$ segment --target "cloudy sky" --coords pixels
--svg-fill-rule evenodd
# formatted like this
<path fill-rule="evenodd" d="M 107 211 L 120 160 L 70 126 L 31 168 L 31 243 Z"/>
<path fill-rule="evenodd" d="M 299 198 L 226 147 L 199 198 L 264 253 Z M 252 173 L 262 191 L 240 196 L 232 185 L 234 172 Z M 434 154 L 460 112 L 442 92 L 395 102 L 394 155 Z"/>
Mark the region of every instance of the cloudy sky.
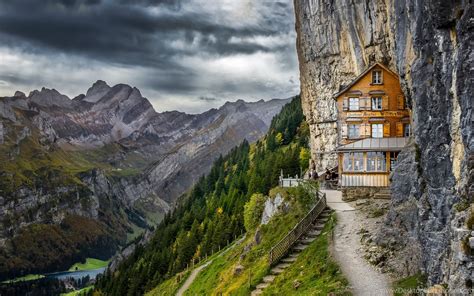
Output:
<path fill-rule="evenodd" d="M 0 0 L 0 96 L 11 96 L 17 89 L 28 94 L 31 90 L 43 87 L 54 88 L 71 97 L 84 93 L 97 79 L 105 80 L 110 84 L 125 83 L 138 87 L 159 111 L 176 109 L 189 112 L 198 112 L 221 105 L 226 101 L 241 99 L 250 101 L 273 98 L 285 98 L 299 93 L 299 78 L 295 43 L 294 20 L 292 0 Z"/>

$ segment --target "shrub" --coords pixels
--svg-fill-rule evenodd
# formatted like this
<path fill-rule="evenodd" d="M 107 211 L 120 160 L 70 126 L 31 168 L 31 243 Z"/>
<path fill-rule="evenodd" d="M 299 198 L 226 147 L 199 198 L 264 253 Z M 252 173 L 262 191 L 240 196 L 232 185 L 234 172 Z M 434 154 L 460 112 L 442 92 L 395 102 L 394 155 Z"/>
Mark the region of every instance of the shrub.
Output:
<path fill-rule="evenodd" d="M 245 204 L 244 209 L 244 225 L 247 231 L 250 231 L 254 229 L 259 225 L 263 210 L 264 209 L 265 197 L 261 194 L 256 193 L 252 195 L 249 201 Z"/>
<path fill-rule="evenodd" d="M 308 148 L 302 147 L 300 151 L 299 159 L 300 161 L 300 167 L 304 169 L 308 168 L 309 161 L 310 157 L 310 152 Z"/>

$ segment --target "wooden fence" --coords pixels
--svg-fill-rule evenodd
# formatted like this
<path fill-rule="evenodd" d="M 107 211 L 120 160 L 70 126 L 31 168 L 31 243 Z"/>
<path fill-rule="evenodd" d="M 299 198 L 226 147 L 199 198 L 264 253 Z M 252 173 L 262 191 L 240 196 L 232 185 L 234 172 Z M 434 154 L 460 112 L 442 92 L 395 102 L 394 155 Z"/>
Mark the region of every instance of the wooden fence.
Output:
<path fill-rule="evenodd" d="M 280 241 L 275 245 L 272 248 L 269 253 L 269 262 L 271 266 L 278 262 L 282 258 L 287 255 L 289 251 L 293 246 L 300 238 L 303 234 L 307 232 L 311 225 L 325 209 L 327 205 L 326 202 L 326 194 L 319 191 L 317 193 L 319 200 L 302 220 Z"/>

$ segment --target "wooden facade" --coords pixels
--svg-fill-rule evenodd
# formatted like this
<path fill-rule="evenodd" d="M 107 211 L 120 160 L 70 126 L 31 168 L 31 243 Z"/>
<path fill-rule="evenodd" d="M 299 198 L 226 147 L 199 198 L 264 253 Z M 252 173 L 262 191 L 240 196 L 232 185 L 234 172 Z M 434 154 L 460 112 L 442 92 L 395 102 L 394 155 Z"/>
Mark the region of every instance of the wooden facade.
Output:
<path fill-rule="evenodd" d="M 374 64 L 360 75 L 347 87 L 336 95 L 338 114 L 338 138 L 339 182 L 342 187 L 384 187 L 389 186 L 389 173 L 394 162 L 405 141 L 370 141 L 366 139 L 379 139 L 404 138 L 409 136 L 411 129 L 410 110 L 407 108 L 405 98 L 401 89 L 398 76 L 392 71 L 380 64 Z M 357 147 L 349 144 L 358 143 Z M 380 146 L 374 145 L 374 143 L 383 144 Z"/>

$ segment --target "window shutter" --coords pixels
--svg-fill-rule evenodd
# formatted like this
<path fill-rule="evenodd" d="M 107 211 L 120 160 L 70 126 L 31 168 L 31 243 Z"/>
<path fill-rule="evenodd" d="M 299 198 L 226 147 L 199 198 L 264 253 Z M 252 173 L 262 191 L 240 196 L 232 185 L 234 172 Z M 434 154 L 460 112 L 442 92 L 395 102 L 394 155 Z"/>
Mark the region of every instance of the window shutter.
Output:
<path fill-rule="evenodd" d="M 388 110 L 389 108 L 389 97 L 387 96 L 383 96 L 382 99 L 382 110 Z"/>
<path fill-rule="evenodd" d="M 364 102 L 364 107 L 366 107 L 362 110 L 371 110 L 371 98 L 369 97 L 363 97 L 362 99 Z"/>
<path fill-rule="evenodd" d="M 366 102 L 365 97 L 360 97 L 359 100 L 359 110 L 366 110 Z"/>
<path fill-rule="evenodd" d="M 372 125 L 365 123 L 361 125 L 361 129 L 360 133 L 361 137 L 370 137 L 371 135 L 371 126 Z"/>
<path fill-rule="evenodd" d="M 390 122 L 386 122 L 385 124 L 384 122 L 383 131 L 383 137 L 389 137 L 391 136 L 390 127 Z"/>
<path fill-rule="evenodd" d="M 346 111 L 349 109 L 349 101 L 348 97 L 344 97 L 343 100 L 343 110 Z"/>
<path fill-rule="evenodd" d="M 405 100 L 404 96 L 400 95 L 398 97 L 398 109 L 400 110 L 404 110 L 405 108 Z"/>
<path fill-rule="evenodd" d="M 344 140 L 345 139 L 348 137 L 348 125 L 344 123 L 345 124 L 341 124 L 341 136 Z"/>
<path fill-rule="evenodd" d="M 398 137 L 402 137 L 404 136 L 403 129 L 403 123 L 401 122 L 397 122 L 396 125 L 396 136 Z"/>

